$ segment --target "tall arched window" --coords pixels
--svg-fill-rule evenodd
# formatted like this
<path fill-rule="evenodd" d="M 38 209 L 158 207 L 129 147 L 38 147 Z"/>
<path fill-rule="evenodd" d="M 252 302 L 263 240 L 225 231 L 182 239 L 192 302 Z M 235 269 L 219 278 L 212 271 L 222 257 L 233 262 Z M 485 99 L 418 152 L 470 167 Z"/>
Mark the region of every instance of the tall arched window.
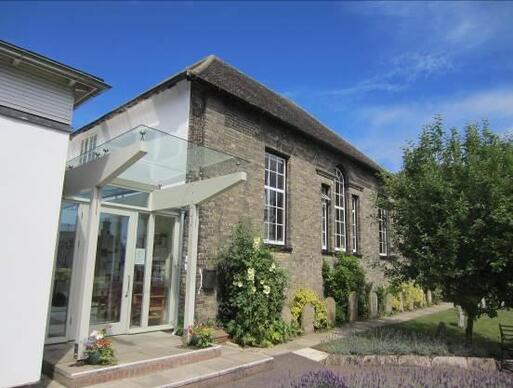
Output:
<path fill-rule="evenodd" d="M 335 249 L 337 250 L 346 251 L 346 235 L 345 212 L 345 192 L 344 177 L 342 173 L 339 169 L 335 169 L 336 176 L 334 181 L 335 191 L 335 202 L 334 206 L 335 212 Z"/>

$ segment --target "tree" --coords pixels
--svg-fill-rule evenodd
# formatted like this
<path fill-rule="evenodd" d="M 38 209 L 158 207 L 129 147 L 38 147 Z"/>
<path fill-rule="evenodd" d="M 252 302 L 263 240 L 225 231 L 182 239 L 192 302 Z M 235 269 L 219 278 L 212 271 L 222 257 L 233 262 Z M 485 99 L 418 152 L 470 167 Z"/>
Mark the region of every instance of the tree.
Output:
<path fill-rule="evenodd" d="M 402 168 L 397 174 L 383 173 L 384 195 L 378 199 L 378 205 L 389 210 L 394 242 L 401 256 L 392 261 L 391 275 L 400 280 L 413 279 L 423 287 L 442 289 L 445 299 L 462 307 L 468 318 L 466 330 L 466 345 L 471 345 L 474 320 L 484 313 L 494 318 L 499 308 L 513 306 L 513 141 L 492 133 L 487 124 L 466 126 L 463 136 L 457 130 L 445 131 L 442 118 L 437 116 L 433 123 L 424 128 L 417 144 L 410 144 L 404 151 Z M 487 300 L 485 306 L 479 304 L 483 297 Z"/>

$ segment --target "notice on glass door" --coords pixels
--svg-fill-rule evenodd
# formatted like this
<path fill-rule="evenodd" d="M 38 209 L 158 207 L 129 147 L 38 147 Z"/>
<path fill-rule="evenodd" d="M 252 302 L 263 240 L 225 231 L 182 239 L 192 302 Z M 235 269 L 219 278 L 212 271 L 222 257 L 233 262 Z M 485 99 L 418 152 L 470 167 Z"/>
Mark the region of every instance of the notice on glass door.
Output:
<path fill-rule="evenodd" d="M 135 265 L 144 265 L 145 263 L 145 249 L 143 248 L 136 248 L 135 257 Z"/>

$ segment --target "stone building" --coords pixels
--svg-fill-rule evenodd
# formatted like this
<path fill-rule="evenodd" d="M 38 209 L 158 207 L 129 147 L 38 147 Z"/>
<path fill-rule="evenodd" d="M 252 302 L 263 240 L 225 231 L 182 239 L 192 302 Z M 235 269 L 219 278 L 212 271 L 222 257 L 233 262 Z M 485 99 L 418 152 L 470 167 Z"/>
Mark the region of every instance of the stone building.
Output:
<path fill-rule="evenodd" d="M 369 281 L 379 285 L 384 279 L 381 267 L 388 253 L 388 244 L 385 215 L 374 206 L 380 183 L 378 177 L 380 166 L 294 103 L 214 56 L 209 56 L 159 84 L 75 132 L 70 146 L 69 159 L 86 154 L 130 129 L 144 125 L 186 140 L 190 147 L 196 145 L 219 151 L 237 158 L 238 169 L 247 174 L 247 179 L 198 206 L 197 269 L 194 288 L 196 319 L 216 318 L 217 310 L 216 290 L 210 283 L 215 258 L 230 234 L 233 226 L 240 221 L 250 223 L 254 229 L 272 249 L 276 257 L 289 274 L 289 295 L 298 287 L 308 287 L 322 295 L 321 265 L 324 259 L 331 260 L 341 251 L 360 257 Z M 181 253 L 180 300 L 187 299 L 185 273 L 190 270 L 186 248 Z M 187 212 L 182 211 L 182 246 L 187 246 Z M 175 326 L 178 317 L 170 317 L 170 324 Z M 192 180 L 191 176 L 186 176 L 184 182 Z"/>

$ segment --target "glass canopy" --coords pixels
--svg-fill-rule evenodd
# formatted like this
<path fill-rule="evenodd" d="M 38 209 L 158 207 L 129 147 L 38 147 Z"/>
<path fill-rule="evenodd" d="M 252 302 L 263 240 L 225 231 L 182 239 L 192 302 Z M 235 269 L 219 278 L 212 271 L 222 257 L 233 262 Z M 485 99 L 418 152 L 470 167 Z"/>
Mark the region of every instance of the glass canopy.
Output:
<path fill-rule="evenodd" d="M 68 161 L 67 165 L 69 169 L 77 167 L 85 163 L 102 157 L 110 152 L 127 147 L 137 142 L 144 142 L 148 153 L 141 159 L 135 163 L 118 176 L 119 180 L 138 183 L 138 189 L 143 185 L 147 185 L 156 189 L 168 186 L 240 171 L 240 167 L 244 160 L 204 146 L 200 146 L 165 132 L 145 126 L 138 126 L 98 146 L 89 152 L 78 156 Z"/>

